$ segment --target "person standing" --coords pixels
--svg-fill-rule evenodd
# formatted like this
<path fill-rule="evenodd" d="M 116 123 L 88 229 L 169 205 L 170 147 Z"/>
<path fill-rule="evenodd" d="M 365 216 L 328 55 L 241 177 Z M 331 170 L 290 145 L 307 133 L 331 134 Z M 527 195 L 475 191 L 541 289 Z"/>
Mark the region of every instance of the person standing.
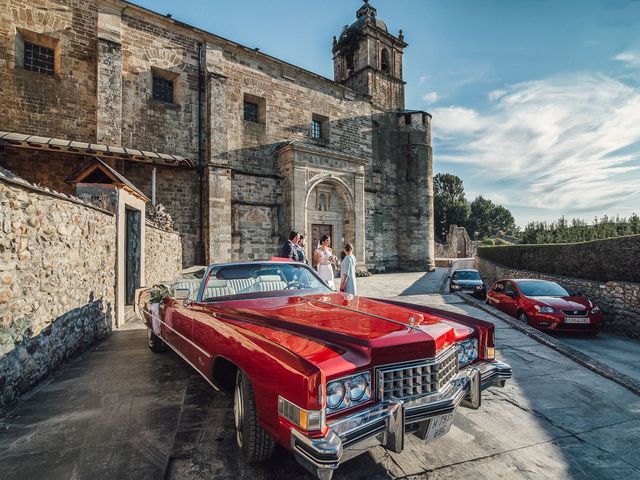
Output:
<path fill-rule="evenodd" d="M 295 231 L 291 231 L 289 235 L 289 239 L 283 244 L 278 253 L 279 258 L 288 258 L 294 261 L 298 261 L 298 253 L 297 244 L 300 237 L 299 233 Z"/>
<path fill-rule="evenodd" d="M 318 275 L 331 289 L 335 290 L 333 265 L 336 263 L 336 257 L 334 256 L 330 247 L 331 239 L 328 235 L 323 235 L 320 240 L 320 244 L 314 253 L 314 262 L 317 266 Z"/>
<path fill-rule="evenodd" d="M 307 261 L 305 252 L 306 240 L 304 234 L 300 234 L 298 243 L 296 245 L 298 260 L 300 262 L 309 264 L 308 263 L 308 259 Z"/>
<path fill-rule="evenodd" d="M 356 259 L 353 253 L 353 244 L 347 243 L 344 248 L 345 256 L 341 264 L 341 280 L 340 291 L 352 295 L 356 295 Z"/>

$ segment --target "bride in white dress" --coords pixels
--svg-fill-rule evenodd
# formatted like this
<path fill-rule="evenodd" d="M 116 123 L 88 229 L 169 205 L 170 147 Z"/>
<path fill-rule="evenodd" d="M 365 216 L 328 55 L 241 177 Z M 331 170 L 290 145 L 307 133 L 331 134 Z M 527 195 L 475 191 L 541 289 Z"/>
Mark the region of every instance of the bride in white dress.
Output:
<path fill-rule="evenodd" d="M 334 265 L 337 259 L 333 254 L 330 246 L 331 240 L 328 235 L 322 235 L 320 243 L 314 254 L 314 262 L 317 266 L 318 275 L 331 289 L 335 290 L 333 265 Z"/>

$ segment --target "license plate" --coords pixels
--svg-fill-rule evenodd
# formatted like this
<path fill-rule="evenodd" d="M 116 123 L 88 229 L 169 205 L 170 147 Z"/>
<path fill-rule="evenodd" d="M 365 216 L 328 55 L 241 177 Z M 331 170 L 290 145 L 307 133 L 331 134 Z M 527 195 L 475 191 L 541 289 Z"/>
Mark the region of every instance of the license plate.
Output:
<path fill-rule="evenodd" d="M 585 317 L 586 318 L 565 318 L 565 323 L 570 324 L 590 324 L 590 319 Z"/>
<path fill-rule="evenodd" d="M 429 426 L 427 432 L 426 441 L 429 442 L 438 438 L 446 434 L 450 430 L 453 420 L 454 412 L 451 413 L 435 417 L 430 420 Z"/>

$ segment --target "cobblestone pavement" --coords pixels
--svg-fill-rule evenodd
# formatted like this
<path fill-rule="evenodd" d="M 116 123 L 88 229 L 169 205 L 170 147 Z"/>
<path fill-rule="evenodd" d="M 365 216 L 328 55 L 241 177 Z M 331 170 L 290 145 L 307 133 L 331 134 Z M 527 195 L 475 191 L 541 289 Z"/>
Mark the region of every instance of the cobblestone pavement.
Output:
<path fill-rule="evenodd" d="M 235 445 L 231 399 L 216 393 L 175 354 L 154 355 L 146 348 L 144 330 L 121 331 L 68 365 L 57 375 L 30 395 L 0 423 L 0 478 L 7 479 L 123 479 L 162 478 L 183 480 L 309 478 L 288 453 L 279 448 L 273 458 L 264 464 L 248 466 L 239 461 Z M 335 479 L 514 479 L 640 479 L 640 397 L 586 369 L 456 297 L 437 293 L 439 274 L 407 274 L 379 275 L 360 283 L 362 293 L 374 291 L 402 295 L 404 301 L 426 304 L 495 321 L 498 357 L 512 365 L 515 375 L 505 388 L 486 391 L 480 411 L 459 409 L 450 434 L 428 445 L 409 435 L 404 453 L 392 454 L 379 447 L 339 467 Z M 417 281 L 431 286 L 432 290 L 413 287 Z"/>

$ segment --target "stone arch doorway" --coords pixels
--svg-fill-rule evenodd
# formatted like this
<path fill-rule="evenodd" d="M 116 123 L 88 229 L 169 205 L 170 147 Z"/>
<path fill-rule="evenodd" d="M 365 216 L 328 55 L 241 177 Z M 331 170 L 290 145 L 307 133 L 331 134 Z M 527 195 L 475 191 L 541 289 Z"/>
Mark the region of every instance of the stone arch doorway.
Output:
<path fill-rule="evenodd" d="M 307 243 L 307 255 L 311 258 L 321 236 L 325 234 L 332 236 L 332 248 L 337 256 L 346 242 L 354 244 L 356 240 L 354 203 L 353 196 L 346 186 L 341 182 L 331 179 L 325 179 L 313 185 L 308 192 L 305 206 L 306 218 L 306 231 L 309 237 Z"/>

